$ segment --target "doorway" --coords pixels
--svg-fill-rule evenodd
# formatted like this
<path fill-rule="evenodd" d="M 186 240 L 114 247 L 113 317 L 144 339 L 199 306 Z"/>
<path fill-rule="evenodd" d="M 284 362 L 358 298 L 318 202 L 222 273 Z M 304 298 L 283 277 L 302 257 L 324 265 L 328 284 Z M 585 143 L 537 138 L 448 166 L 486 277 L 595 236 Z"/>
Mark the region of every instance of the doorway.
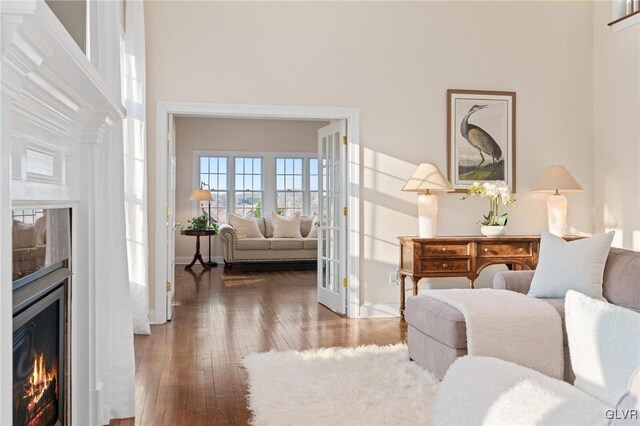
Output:
<path fill-rule="evenodd" d="M 156 222 L 154 228 L 156 237 L 155 258 L 154 312 L 151 316 L 153 324 L 161 324 L 170 319 L 171 289 L 167 283 L 174 281 L 169 268 L 173 259 L 167 253 L 167 248 L 174 243 L 168 228 L 175 226 L 170 218 L 172 197 L 169 193 L 171 184 L 171 124 L 174 117 L 186 116 L 195 117 L 330 121 L 332 123 L 324 134 L 319 133 L 319 147 L 324 177 L 320 179 L 325 185 L 321 192 L 324 205 L 319 211 L 324 212 L 324 219 L 320 219 L 319 241 L 328 240 L 330 244 L 318 244 L 324 249 L 319 250 L 318 301 L 337 312 L 353 318 L 359 317 L 360 294 L 359 271 L 360 266 L 359 173 L 360 150 L 359 145 L 359 112 L 358 108 L 302 107 L 209 104 L 172 102 L 158 102 L 156 122 Z"/>

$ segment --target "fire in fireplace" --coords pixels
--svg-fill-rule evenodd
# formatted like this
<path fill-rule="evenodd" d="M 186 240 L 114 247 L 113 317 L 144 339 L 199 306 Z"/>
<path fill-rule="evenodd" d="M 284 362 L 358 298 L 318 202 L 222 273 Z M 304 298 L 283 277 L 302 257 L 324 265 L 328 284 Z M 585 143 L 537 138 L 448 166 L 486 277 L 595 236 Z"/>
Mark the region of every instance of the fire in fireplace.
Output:
<path fill-rule="evenodd" d="M 25 425 L 55 425 L 61 418 L 61 381 L 58 376 L 58 367 L 60 363 L 60 300 L 52 300 L 50 304 L 14 332 L 14 389 L 13 394 L 14 424 Z"/>
<path fill-rule="evenodd" d="M 54 367 L 48 369 L 45 362 L 43 352 L 34 357 L 34 363 L 33 372 L 25 386 L 25 390 L 23 398 L 28 402 L 27 408 L 30 413 L 41 412 L 45 410 L 47 406 L 55 402 L 58 398 L 57 377 L 57 369 Z"/>

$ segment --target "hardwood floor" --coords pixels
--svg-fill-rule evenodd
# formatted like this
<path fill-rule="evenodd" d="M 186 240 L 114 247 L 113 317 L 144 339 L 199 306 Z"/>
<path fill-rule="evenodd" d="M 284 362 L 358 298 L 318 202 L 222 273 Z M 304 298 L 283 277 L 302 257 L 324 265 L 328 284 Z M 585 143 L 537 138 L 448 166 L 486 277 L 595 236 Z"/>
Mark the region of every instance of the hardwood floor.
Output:
<path fill-rule="evenodd" d="M 245 393 L 247 381 L 246 371 L 238 364 L 242 357 L 250 353 L 274 350 L 304 349 L 334 346 L 355 346 L 363 344 L 389 344 L 405 340 L 406 328 L 397 318 L 353 320 L 339 316 L 316 302 L 316 271 L 245 272 L 227 271 L 220 267 L 206 271 L 197 266 L 192 273 L 179 266 L 176 271 L 176 301 L 181 304 L 175 308 L 173 320 L 164 326 L 152 326 L 151 336 L 135 336 L 136 364 L 136 413 L 135 424 L 154 425 L 225 425 L 248 424 L 251 414 L 246 408 Z M 134 425 L 134 419 L 112 421 L 112 425 Z"/>

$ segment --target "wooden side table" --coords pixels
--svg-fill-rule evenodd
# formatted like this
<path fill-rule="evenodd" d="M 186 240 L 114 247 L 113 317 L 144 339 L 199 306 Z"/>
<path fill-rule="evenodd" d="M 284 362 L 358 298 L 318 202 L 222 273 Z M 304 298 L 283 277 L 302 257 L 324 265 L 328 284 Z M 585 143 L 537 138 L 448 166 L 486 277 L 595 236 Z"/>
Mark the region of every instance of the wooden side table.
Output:
<path fill-rule="evenodd" d="M 198 260 L 203 267 L 208 269 L 210 267 L 204 261 L 201 255 L 200 250 L 200 237 L 205 237 L 217 235 L 215 230 L 181 230 L 180 233 L 181 235 L 192 236 L 196 236 L 196 250 L 193 258 L 190 264 L 186 265 L 184 269 L 190 269 Z"/>

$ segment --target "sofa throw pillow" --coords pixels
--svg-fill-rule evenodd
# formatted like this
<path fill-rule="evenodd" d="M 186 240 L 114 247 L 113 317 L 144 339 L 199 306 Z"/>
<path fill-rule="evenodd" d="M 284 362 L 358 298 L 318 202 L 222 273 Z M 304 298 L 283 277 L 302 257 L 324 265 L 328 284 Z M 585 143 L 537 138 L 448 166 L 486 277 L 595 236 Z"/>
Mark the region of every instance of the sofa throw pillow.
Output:
<path fill-rule="evenodd" d="M 302 238 L 300 227 L 300 211 L 288 216 L 281 216 L 272 211 L 273 238 Z"/>
<path fill-rule="evenodd" d="M 568 290 L 574 290 L 596 299 L 604 300 L 602 286 L 603 276 L 605 264 L 613 238 L 614 232 L 604 234 L 569 242 L 548 232 L 543 232 L 541 238 L 539 260 L 528 295 L 540 298 L 564 298 Z"/>
<path fill-rule="evenodd" d="M 574 385 L 585 392 L 611 406 L 615 406 L 627 392 L 629 381 L 634 371 L 640 364 L 640 313 L 615 305 L 590 298 L 578 292 L 569 290 L 565 302 L 565 317 L 571 363 L 576 378 Z"/>
<path fill-rule="evenodd" d="M 319 222 L 318 216 L 317 215 L 313 217 L 310 231 L 307 236 L 307 238 L 318 238 Z"/>
<path fill-rule="evenodd" d="M 301 234 L 303 237 L 307 237 L 311 229 L 312 225 L 313 217 L 311 216 L 301 216 L 300 219 L 300 228 Z"/>
<path fill-rule="evenodd" d="M 264 238 L 264 236 L 259 229 L 258 224 L 254 216 L 250 212 L 242 216 L 230 213 L 228 216 L 229 220 L 229 224 L 234 228 L 236 232 L 237 238 L 241 239 L 248 238 Z"/>

